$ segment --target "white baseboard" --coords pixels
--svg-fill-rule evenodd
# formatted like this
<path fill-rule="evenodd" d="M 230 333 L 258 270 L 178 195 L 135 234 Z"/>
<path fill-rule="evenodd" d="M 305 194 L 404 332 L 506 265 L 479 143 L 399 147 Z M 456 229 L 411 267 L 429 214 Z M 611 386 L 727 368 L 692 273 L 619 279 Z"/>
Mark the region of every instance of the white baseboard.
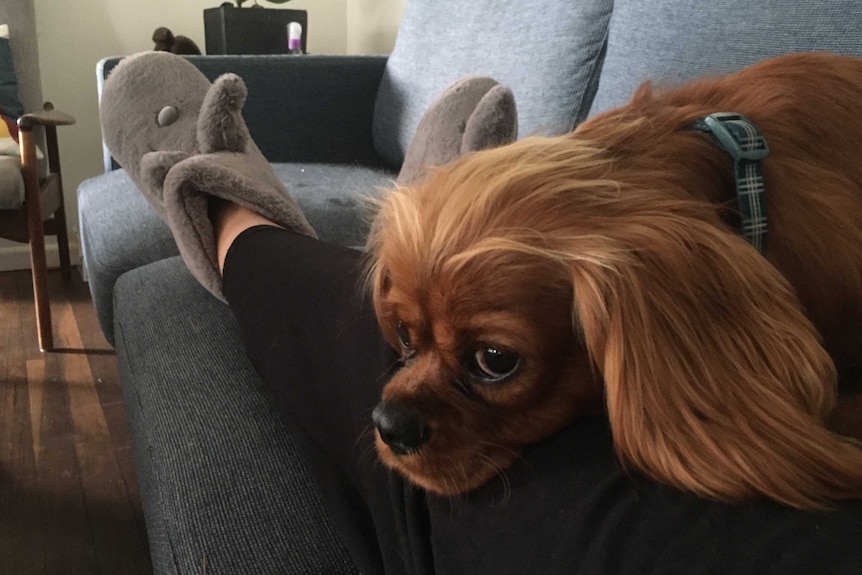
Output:
<path fill-rule="evenodd" d="M 29 244 L 13 244 L 4 242 L 4 245 L 0 246 L 0 272 L 6 271 L 23 270 L 27 270 L 31 268 L 30 261 L 30 253 Z M 48 268 L 59 268 L 59 251 L 56 243 L 46 241 L 46 256 Z M 81 259 L 79 245 L 70 239 L 70 258 L 73 266 L 80 265 Z"/>

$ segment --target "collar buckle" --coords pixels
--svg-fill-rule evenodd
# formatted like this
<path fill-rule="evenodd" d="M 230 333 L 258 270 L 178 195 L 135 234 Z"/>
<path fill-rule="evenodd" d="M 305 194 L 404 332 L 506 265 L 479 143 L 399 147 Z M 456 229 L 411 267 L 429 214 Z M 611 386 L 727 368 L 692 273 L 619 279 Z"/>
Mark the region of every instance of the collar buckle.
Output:
<path fill-rule="evenodd" d="M 759 161 L 769 156 L 769 147 L 765 140 L 753 123 L 743 116 L 735 113 L 715 113 L 695 121 L 694 126 L 697 130 L 710 133 L 716 139 L 719 146 L 729 154 L 735 160 Z"/>

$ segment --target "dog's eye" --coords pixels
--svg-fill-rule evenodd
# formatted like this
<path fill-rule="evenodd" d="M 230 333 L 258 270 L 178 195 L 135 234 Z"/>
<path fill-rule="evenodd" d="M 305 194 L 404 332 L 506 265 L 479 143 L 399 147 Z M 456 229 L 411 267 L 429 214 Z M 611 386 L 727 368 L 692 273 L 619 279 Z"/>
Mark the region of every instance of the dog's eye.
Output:
<path fill-rule="evenodd" d="M 476 351 L 470 361 L 470 370 L 476 376 L 485 381 L 492 382 L 496 382 L 505 379 L 514 373 L 520 365 L 521 360 L 520 356 L 516 352 L 496 347 L 487 347 Z"/>
<path fill-rule="evenodd" d="M 401 322 L 399 321 L 396 326 L 396 333 L 400 344 L 405 351 L 412 350 L 410 335 L 408 328 Z"/>

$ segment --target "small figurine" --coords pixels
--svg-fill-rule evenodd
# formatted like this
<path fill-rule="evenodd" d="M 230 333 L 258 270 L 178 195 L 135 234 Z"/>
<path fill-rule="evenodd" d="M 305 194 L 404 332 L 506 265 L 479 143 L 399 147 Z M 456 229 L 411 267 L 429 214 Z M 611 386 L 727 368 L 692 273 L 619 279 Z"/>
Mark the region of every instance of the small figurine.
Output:
<path fill-rule="evenodd" d="M 175 36 L 170 29 L 163 27 L 158 27 L 153 34 L 152 39 L 155 43 L 154 50 L 169 52 L 174 54 L 197 55 L 202 54 L 196 43 L 186 36 L 180 35 Z"/>

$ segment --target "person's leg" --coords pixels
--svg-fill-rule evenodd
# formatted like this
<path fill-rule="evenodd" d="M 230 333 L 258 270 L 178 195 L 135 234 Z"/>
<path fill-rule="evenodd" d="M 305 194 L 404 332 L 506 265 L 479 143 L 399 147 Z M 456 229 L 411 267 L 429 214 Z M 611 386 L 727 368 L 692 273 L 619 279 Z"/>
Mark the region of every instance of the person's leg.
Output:
<path fill-rule="evenodd" d="M 426 547 L 424 502 L 405 491 L 402 480 L 392 477 L 376 459 L 371 414 L 396 357 L 382 339 L 372 309 L 362 287 L 363 256 L 359 251 L 328 244 L 281 228 L 251 211 L 222 201 L 210 209 L 217 241 L 219 262 L 224 278 L 224 292 L 240 327 L 248 355 L 293 430 L 299 449 L 316 480 L 329 513 L 361 571 L 365 573 L 410 571 L 422 573 L 421 560 L 410 557 Z"/>
<path fill-rule="evenodd" d="M 209 208 L 209 213 L 216 239 L 219 269 L 223 272 L 225 258 L 230 247 L 238 236 L 247 229 L 260 225 L 267 225 L 275 227 L 281 227 L 275 223 L 261 215 L 237 204 L 213 196 L 210 201 Z"/>

